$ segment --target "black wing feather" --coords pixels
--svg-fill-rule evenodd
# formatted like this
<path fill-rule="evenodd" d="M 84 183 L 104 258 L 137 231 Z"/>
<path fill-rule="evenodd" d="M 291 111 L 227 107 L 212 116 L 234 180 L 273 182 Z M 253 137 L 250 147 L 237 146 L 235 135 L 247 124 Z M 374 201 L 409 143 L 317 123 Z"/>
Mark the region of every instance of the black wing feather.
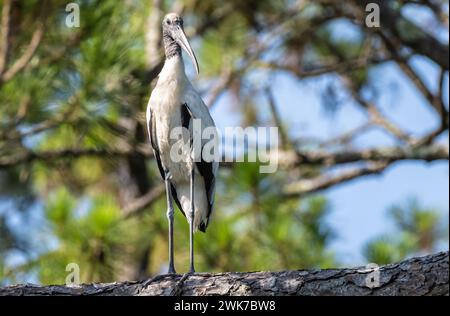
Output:
<path fill-rule="evenodd" d="M 208 224 L 209 218 L 211 214 L 213 207 L 213 202 L 212 198 L 214 193 L 215 181 L 215 177 L 213 173 L 213 166 L 211 162 L 206 162 L 202 159 L 200 162 L 196 162 L 196 165 L 205 182 L 205 189 L 207 194 L 208 204 L 207 223 L 201 222 L 199 229 L 200 231 L 205 232 Z"/>
<path fill-rule="evenodd" d="M 213 207 L 213 198 L 215 183 L 215 177 L 213 171 L 213 166 L 212 162 L 203 161 L 203 157 L 201 157 L 201 161 L 196 163 L 197 168 L 204 180 L 204 183 L 208 202 L 207 223 L 201 222 L 199 229 L 200 231 L 205 232 L 208 224 L 209 218 L 211 214 Z M 188 130 L 193 117 L 192 112 L 186 103 L 181 106 L 181 114 L 182 126 Z M 193 141 L 191 138 L 191 145 Z"/>

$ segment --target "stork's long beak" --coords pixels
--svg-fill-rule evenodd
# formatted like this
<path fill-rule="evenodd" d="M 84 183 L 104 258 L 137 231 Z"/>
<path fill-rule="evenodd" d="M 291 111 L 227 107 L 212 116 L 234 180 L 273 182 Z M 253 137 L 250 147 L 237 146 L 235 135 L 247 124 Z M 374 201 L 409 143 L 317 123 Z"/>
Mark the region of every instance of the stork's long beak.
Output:
<path fill-rule="evenodd" d="M 195 54 L 191 47 L 182 27 L 178 27 L 176 31 L 175 30 L 174 38 L 179 45 L 184 49 L 191 59 L 195 67 L 197 75 L 199 74 L 199 67 L 197 59 Z"/>

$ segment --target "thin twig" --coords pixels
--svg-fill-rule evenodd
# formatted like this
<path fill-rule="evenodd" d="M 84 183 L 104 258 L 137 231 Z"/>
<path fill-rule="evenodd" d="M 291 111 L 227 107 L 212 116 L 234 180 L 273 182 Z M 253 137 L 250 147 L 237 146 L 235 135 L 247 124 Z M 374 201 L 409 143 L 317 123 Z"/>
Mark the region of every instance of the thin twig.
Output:
<path fill-rule="evenodd" d="M 273 121 L 274 123 L 278 128 L 279 129 L 281 145 L 282 149 L 286 150 L 290 148 L 293 149 L 294 147 L 290 141 L 289 142 L 289 137 L 285 129 L 281 119 L 273 94 L 270 88 L 271 87 L 266 87 L 265 90 L 266 97 L 267 97 L 272 116 Z"/>

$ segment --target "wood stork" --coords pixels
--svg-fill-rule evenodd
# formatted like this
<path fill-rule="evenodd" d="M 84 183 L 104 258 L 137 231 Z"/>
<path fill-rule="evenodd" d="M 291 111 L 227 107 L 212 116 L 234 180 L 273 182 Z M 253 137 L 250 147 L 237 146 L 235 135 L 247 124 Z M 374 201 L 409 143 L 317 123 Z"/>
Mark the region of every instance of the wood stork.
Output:
<path fill-rule="evenodd" d="M 190 272 L 195 272 L 194 265 L 194 256 L 193 233 L 198 230 L 205 232 L 209 222 L 214 203 L 215 181 L 218 168 L 218 160 L 206 161 L 202 155 L 198 161 L 192 158 L 193 126 L 193 119 L 200 120 L 202 129 L 209 127 L 216 127 L 205 104 L 186 76 L 181 49 L 184 49 L 191 59 L 198 75 L 199 71 L 197 59 L 185 35 L 182 18 L 173 12 L 165 16 L 162 23 L 163 39 L 166 59 L 155 88 L 152 92 L 147 108 L 147 124 L 150 140 L 161 175 L 165 182 L 167 199 L 167 216 L 169 224 L 169 273 L 175 273 L 174 261 L 173 238 L 174 211 L 172 201 L 172 197 L 188 221 L 190 230 Z M 188 141 L 190 141 L 189 152 L 182 153 L 187 158 L 177 162 L 171 156 L 171 149 L 180 141 L 186 142 L 186 136 L 182 139 L 171 139 L 171 131 L 177 127 L 186 127 Z M 201 146 L 204 146 L 206 140 L 201 139 Z"/>

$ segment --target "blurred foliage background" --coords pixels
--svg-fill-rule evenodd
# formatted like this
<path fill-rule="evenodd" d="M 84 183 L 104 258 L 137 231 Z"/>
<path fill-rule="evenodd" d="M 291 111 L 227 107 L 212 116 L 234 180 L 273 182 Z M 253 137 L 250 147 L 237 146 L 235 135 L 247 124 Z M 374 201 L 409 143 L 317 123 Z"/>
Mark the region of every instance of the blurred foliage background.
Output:
<path fill-rule="evenodd" d="M 448 105 L 441 88 L 431 90 L 408 63 L 412 55 L 423 55 L 443 70 L 435 85 L 442 87 L 448 72 L 448 44 L 436 39 L 433 29 L 425 30 L 403 17 L 402 10 L 410 1 L 378 1 L 383 11 L 381 28 L 369 29 L 364 26 L 366 1 L 228 1 L 98 0 L 74 1 L 80 7 L 80 27 L 66 27 L 66 1 L 1 0 L 0 77 L 0 285 L 29 281 L 45 284 L 65 282 L 67 264 L 73 262 L 80 266 L 82 282 L 105 282 L 146 278 L 167 270 L 167 226 L 164 191 L 147 139 L 143 114 L 163 61 L 160 37 L 160 22 L 165 12 L 176 11 L 183 13 L 187 33 L 199 58 L 201 74 L 195 83 L 212 109 L 224 94 L 230 95 L 241 126 L 281 126 L 281 152 L 280 171 L 274 174 L 260 174 L 257 163 L 237 163 L 221 167 L 214 215 L 207 234 L 196 234 L 197 271 L 285 270 L 316 267 L 323 268 L 341 266 L 338 257 L 330 245 L 338 236 L 337 229 L 326 219 L 333 210 L 332 203 L 320 194 L 321 190 L 366 175 L 380 173 L 398 160 L 448 160 L 448 146 L 436 143 L 435 138 L 448 131 Z M 296 127 L 280 120 L 275 99 L 271 98 L 270 75 L 281 70 L 300 80 L 328 75 L 334 81 L 323 93 L 324 115 L 335 110 L 343 98 L 351 98 L 368 116 L 367 124 L 339 138 L 314 143 L 297 136 Z M 362 250 L 367 261 L 382 264 L 397 261 L 409 256 L 434 252 L 439 243 L 448 241 L 448 218 L 443 218 L 440 212 L 422 205 L 418 197 L 387 211 L 394 230 L 382 232 Z M 437 118 L 437 129 L 419 137 L 404 131 L 384 116 L 376 106 L 378 96 L 371 87 L 376 78 L 370 76 L 371 70 L 386 62 L 395 62 L 411 80 Z M 352 148 L 352 138 L 375 126 L 396 138 L 394 146 L 364 150 Z M 179 211 L 175 214 L 175 259 L 178 272 L 188 267 L 188 225 Z M 448 29 L 448 1 L 413 1 L 435 15 L 436 29 Z M 332 35 L 335 20 L 348 20 L 359 33 L 352 41 Z M 353 169 L 335 175 L 333 168 L 345 166 L 355 164 Z"/>

